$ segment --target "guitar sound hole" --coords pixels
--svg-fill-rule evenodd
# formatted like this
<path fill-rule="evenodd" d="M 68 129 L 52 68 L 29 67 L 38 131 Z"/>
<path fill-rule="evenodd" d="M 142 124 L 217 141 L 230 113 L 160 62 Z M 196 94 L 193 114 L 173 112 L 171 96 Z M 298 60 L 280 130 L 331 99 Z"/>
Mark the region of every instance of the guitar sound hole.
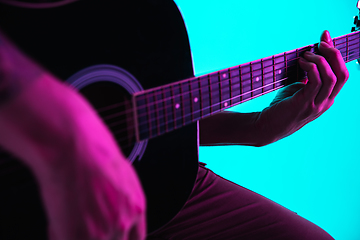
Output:
<path fill-rule="evenodd" d="M 108 127 L 121 148 L 123 153 L 128 157 L 132 150 L 136 140 L 135 133 L 133 116 L 131 96 L 126 90 L 116 83 L 105 81 L 101 81 L 90 84 L 79 90 L 88 100 L 97 111 L 100 116 Z"/>

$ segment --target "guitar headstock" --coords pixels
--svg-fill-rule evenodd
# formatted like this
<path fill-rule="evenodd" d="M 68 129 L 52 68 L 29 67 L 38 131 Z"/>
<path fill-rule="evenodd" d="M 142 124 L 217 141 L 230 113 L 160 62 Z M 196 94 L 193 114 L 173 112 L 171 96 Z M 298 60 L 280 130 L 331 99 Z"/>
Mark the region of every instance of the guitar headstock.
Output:
<path fill-rule="evenodd" d="M 359 10 L 359 16 L 354 16 L 354 21 L 355 27 L 352 27 L 351 32 L 358 31 L 360 30 L 360 23 L 359 19 L 360 13 L 360 0 L 356 3 L 358 4 L 356 6 Z"/>
<path fill-rule="evenodd" d="M 359 19 L 360 13 L 360 0 L 357 3 L 356 7 L 359 9 L 359 16 L 354 16 L 353 19 L 354 17 L 354 21 L 355 27 L 353 27 L 351 28 L 351 32 L 359 31 L 360 29 L 360 23 Z M 360 59 L 357 59 L 357 62 L 356 62 L 359 66 L 360 64 Z"/>

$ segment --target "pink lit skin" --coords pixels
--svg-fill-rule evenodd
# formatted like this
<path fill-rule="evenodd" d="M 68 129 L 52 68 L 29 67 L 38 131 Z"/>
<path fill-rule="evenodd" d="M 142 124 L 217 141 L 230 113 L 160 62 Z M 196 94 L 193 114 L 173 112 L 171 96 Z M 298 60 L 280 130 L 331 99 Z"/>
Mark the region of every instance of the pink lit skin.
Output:
<path fill-rule="evenodd" d="M 290 135 L 318 117 L 326 111 L 333 103 L 335 98 L 349 77 L 349 73 L 339 50 L 335 49 L 328 31 L 324 31 L 322 35 L 319 50 L 322 56 L 309 52 L 302 58 L 298 61 L 300 68 L 307 72 L 307 80 L 291 85 L 280 90 L 271 105 L 260 112 L 245 114 L 225 111 L 200 121 L 200 143 L 204 145 L 231 144 L 258 146 L 263 146 L 274 142 Z M 281 74 L 281 69 L 276 72 Z"/>
<path fill-rule="evenodd" d="M 70 239 L 145 239 L 146 230 L 145 219 L 145 197 L 135 171 L 122 154 L 111 134 L 92 108 L 79 94 L 59 81 L 54 77 L 18 51 L 0 32 L 0 82 L 5 84 L 11 80 L 20 89 L 15 96 L 0 104 L 0 145 L 17 156 L 30 167 L 38 181 L 49 224 L 49 240 Z"/>
<path fill-rule="evenodd" d="M 119 150 L 110 133 L 87 102 L 77 93 L 65 85 L 26 57 L 10 44 L 0 32 L 0 88 L 5 86 L 10 82 L 19 88 L 19 93 L 0 105 L 0 145 L 20 158 L 30 167 L 38 181 L 49 224 L 50 240 L 75 239 L 145 239 L 146 230 L 145 223 L 145 197 L 134 170 Z M 230 143 L 246 145 L 262 146 L 278 140 L 291 134 L 318 117 L 330 107 L 349 76 L 341 54 L 333 46 L 327 31 L 323 33 L 319 47 L 322 56 L 308 52 L 299 61 L 299 66 L 308 73 L 308 82 L 292 85 L 280 91 L 272 105 L 260 112 L 247 114 L 224 112 L 205 119 L 200 122 L 200 140 L 202 144 Z"/>

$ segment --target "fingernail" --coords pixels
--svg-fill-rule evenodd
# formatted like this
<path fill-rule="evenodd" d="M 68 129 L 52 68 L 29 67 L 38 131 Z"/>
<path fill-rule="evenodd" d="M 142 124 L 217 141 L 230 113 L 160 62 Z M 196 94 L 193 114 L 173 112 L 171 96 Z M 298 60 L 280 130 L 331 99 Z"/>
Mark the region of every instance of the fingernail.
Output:
<path fill-rule="evenodd" d="M 327 42 L 330 42 L 331 41 L 331 37 L 329 31 L 325 30 L 325 38 Z"/>

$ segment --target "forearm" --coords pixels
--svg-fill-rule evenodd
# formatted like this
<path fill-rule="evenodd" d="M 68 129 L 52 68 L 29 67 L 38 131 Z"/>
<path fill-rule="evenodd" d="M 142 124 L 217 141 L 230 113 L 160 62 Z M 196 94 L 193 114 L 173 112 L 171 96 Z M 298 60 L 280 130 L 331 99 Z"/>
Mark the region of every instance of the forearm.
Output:
<path fill-rule="evenodd" d="M 305 125 L 308 121 L 302 119 L 300 113 L 294 109 L 293 104 L 289 98 L 288 100 L 275 103 L 260 112 L 247 113 L 227 112 L 222 112 L 200 121 L 200 145 L 237 145 L 262 146 L 270 144 L 290 135 Z"/>
<path fill-rule="evenodd" d="M 261 113 L 260 112 L 246 113 L 229 112 L 225 111 L 214 115 L 210 117 L 204 119 L 200 121 L 200 145 L 220 145 L 218 144 L 226 145 L 241 145 L 260 146 L 265 145 L 266 140 L 265 135 L 263 131 L 265 127 L 258 124 Z"/>

